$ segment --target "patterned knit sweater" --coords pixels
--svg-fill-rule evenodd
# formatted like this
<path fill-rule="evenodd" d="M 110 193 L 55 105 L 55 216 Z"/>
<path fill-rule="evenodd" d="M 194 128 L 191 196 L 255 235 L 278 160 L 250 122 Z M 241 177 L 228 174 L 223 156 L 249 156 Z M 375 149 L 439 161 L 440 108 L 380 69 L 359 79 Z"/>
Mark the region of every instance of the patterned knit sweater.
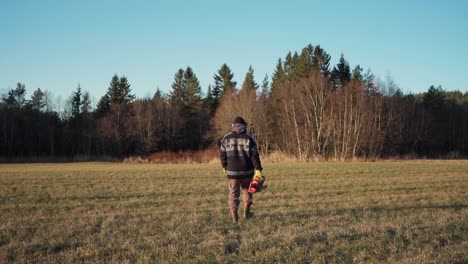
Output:
<path fill-rule="evenodd" d="M 246 126 L 242 124 L 237 123 L 233 125 L 232 131 L 224 136 L 220 143 L 220 158 L 222 167 L 226 169 L 228 178 L 233 179 L 252 177 L 254 174 L 254 170 L 262 170 L 262 168 L 257 145 L 253 137 L 246 133 Z"/>

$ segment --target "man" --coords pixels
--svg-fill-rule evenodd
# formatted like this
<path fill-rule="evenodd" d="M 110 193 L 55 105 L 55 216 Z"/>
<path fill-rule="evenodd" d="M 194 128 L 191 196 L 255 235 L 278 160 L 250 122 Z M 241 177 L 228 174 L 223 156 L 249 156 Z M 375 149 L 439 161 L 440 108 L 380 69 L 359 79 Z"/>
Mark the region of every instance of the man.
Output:
<path fill-rule="evenodd" d="M 231 131 L 223 137 L 220 143 L 220 158 L 224 173 L 227 177 L 229 190 L 228 201 L 230 214 L 234 223 L 238 221 L 239 196 L 242 188 L 244 207 L 244 218 L 246 219 L 251 216 L 250 208 L 252 204 L 253 196 L 247 190 L 253 177 L 262 177 L 261 173 L 262 169 L 260 158 L 256 143 L 252 136 L 246 133 L 247 129 L 247 123 L 242 117 L 238 116 L 234 120 Z"/>

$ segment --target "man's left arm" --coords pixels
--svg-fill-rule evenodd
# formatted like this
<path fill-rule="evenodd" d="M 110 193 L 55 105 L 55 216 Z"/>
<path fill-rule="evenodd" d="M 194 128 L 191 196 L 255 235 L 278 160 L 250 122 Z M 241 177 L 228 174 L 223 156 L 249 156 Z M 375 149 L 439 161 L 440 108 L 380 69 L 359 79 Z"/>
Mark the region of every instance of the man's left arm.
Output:
<path fill-rule="evenodd" d="M 250 140 L 250 144 L 249 148 L 250 152 L 250 156 L 255 170 L 262 171 L 263 169 L 261 164 L 260 157 L 257 145 L 254 139 L 251 136 Z"/>

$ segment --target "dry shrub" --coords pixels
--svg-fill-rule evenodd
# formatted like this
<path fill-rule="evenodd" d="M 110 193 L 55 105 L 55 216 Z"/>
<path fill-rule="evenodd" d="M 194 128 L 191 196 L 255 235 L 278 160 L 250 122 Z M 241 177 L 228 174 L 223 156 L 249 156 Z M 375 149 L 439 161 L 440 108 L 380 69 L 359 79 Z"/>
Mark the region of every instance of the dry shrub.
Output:
<path fill-rule="evenodd" d="M 218 149 L 213 148 L 197 151 L 189 151 L 191 150 L 177 152 L 167 151 L 156 152 L 145 157 L 135 156 L 126 157 L 122 162 L 127 163 L 147 163 L 170 164 L 189 164 L 193 163 L 206 164 L 219 164 L 220 162 Z M 425 158 L 421 158 L 414 155 L 407 155 L 387 157 L 384 158 L 380 157 L 355 157 L 345 160 L 341 160 L 336 158 L 328 159 L 326 157 L 318 155 L 309 157 L 306 159 L 300 159 L 299 157 L 280 151 L 275 151 L 265 155 L 260 156 L 262 163 L 291 163 L 314 162 L 389 162 L 393 162 L 409 160 L 425 160 Z M 100 160 L 105 161 L 102 157 Z"/>
<path fill-rule="evenodd" d="M 148 159 L 144 158 L 143 158 L 140 156 L 133 156 L 125 158 L 122 162 L 125 163 L 148 163 L 149 161 Z"/>
<path fill-rule="evenodd" d="M 333 161 L 331 160 L 326 158 L 326 157 L 318 155 L 309 156 L 308 158 L 302 158 L 302 159 L 294 155 L 289 154 L 285 152 L 279 151 L 275 151 L 273 152 L 272 152 L 267 155 L 261 156 L 261 158 L 262 162 L 267 163 L 293 163 L 314 162 L 320 162 Z"/>
<path fill-rule="evenodd" d="M 219 162 L 219 152 L 215 149 L 207 149 L 199 151 L 183 151 L 175 152 L 167 151 L 157 152 L 150 155 L 145 158 L 151 163 L 169 163 L 173 164 L 190 163 L 212 163 Z"/>
<path fill-rule="evenodd" d="M 295 163 L 300 162 L 300 159 L 292 155 L 280 151 L 276 151 L 262 157 L 261 158 L 262 162 L 269 163 L 279 163 L 283 162 L 290 163 Z"/>
<path fill-rule="evenodd" d="M 165 151 L 157 152 L 145 157 L 135 156 L 128 157 L 123 160 L 124 163 L 147 163 L 170 164 L 188 164 L 192 163 L 213 164 L 220 163 L 219 150 L 211 148 L 199 151 L 178 151 L 180 152 Z M 295 156 L 280 151 L 276 151 L 266 155 L 262 155 L 260 158 L 263 163 L 296 163 L 309 161 L 310 162 L 326 161 L 323 157 L 318 156 L 309 158 L 308 160 L 302 160 Z"/>

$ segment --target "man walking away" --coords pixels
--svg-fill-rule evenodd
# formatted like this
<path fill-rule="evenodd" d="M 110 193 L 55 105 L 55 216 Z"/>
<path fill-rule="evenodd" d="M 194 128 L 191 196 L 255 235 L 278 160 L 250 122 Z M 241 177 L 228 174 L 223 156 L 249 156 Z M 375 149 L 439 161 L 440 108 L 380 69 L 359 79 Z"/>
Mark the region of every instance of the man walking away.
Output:
<path fill-rule="evenodd" d="M 220 158 L 224 173 L 227 177 L 229 190 L 228 201 L 230 214 L 234 223 L 238 222 L 238 216 L 239 198 L 241 190 L 243 194 L 244 212 L 243 216 L 246 219 L 251 216 L 250 208 L 253 202 L 253 195 L 247 191 L 253 177 L 262 177 L 261 173 L 262 169 L 260 158 L 256 143 L 252 136 L 246 133 L 247 129 L 247 123 L 242 117 L 238 116 L 234 120 L 231 131 L 223 137 L 220 143 Z"/>

